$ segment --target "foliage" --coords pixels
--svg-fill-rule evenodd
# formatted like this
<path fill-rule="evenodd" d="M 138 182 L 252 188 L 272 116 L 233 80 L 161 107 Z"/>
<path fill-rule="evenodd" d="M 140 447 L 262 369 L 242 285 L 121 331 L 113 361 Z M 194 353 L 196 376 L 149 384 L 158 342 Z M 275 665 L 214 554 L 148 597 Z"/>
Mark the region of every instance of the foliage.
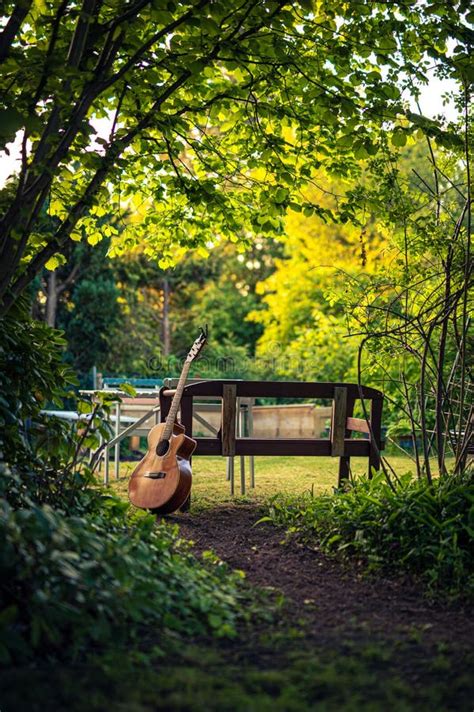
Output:
<path fill-rule="evenodd" d="M 233 243 L 216 246 L 208 255 L 196 250 L 186 255 L 171 269 L 163 270 L 154 260 L 148 260 L 138 250 L 133 254 L 114 258 L 108 261 L 118 292 L 117 298 L 112 305 L 99 305 L 98 313 L 110 308 L 112 317 L 104 327 L 92 311 L 96 303 L 85 309 L 91 328 L 102 334 L 106 347 L 100 352 L 96 349 L 96 364 L 102 373 L 162 377 L 178 375 L 181 369 L 181 361 L 185 356 L 199 327 L 206 323 L 209 327 L 210 339 L 199 365 L 193 365 L 193 376 L 198 377 L 252 377 L 256 367 L 252 362 L 256 341 L 262 331 L 261 326 L 246 319 L 250 311 L 260 309 L 260 297 L 256 292 L 259 282 L 272 272 L 275 255 L 282 249 L 279 244 L 268 239 L 264 242 L 258 241 L 243 254 Z M 61 322 L 64 326 L 66 338 L 71 341 L 69 310 L 77 311 L 73 291 L 62 309 L 67 315 Z M 83 351 L 78 338 L 78 349 L 71 344 L 71 352 Z M 83 277 L 79 276 L 75 288 L 81 289 Z M 87 319 L 78 313 L 81 325 Z"/>
<path fill-rule="evenodd" d="M 337 554 L 348 559 L 361 558 L 368 564 L 369 569 L 382 569 L 390 574 L 408 572 L 420 578 L 431 592 L 446 593 L 455 596 L 474 597 L 474 472 L 460 477 L 448 476 L 436 480 L 431 484 L 424 480 L 415 480 L 411 474 L 401 476 L 395 485 L 390 485 L 382 472 L 370 479 L 362 478 L 349 485 L 346 491 L 340 490 L 331 495 L 290 497 L 278 495 L 270 501 L 268 519 L 311 542 L 316 542 L 324 551 Z"/>
<path fill-rule="evenodd" d="M 244 593 L 240 572 L 230 572 L 210 551 L 200 563 L 192 554 L 189 546 L 178 537 L 177 528 L 164 525 L 156 527 L 155 517 L 148 515 L 126 515 L 129 505 L 110 496 L 97 497 L 92 511 L 69 516 L 46 505 L 33 505 L 13 510 L 5 499 L 1 500 L 1 541 L 0 562 L 2 582 L 0 624 L 1 656 L 3 661 L 27 659 L 39 654 L 74 659 L 81 657 L 90 646 L 103 648 L 108 645 L 115 647 L 151 636 L 158 645 L 164 644 L 166 635 L 172 631 L 196 636 L 206 632 L 219 636 L 234 636 Z"/>
<path fill-rule="evenodd" d="M 100 364 L 107 356 L 114 333 L 122 326 L 123 320 L 118 302 L 119 289 L 117 288 L 113 263 L 106 257 L 109 241 L 105 239 L 102 244 L 92 247 L 86 243 L 74 246 L 72 256 L 67 265 L 70 271 L 78 270 L 74 280 L 65 294 L 58 311 L 57 326 L 64 330 L 67 343 L 67 358 L 82 377 L 93 365 Z"/>
<path fill-rule="evenodd" d="M 267 627 L 258 639 L 250 634 L 236 645 L 214 646 L 206 645 L 179 647 L 166 657 L 157 655 L 149 660 L 118 650 L 104 659 L 96 658 L 87 665 L 51 666 L 11 668 L 0 676 L 4 710 L 27 709 L 31 712 L 54 712 L 65 707 L 71 712 L 102 712 L 106 709 L 165 712 L 172 710 L 201 712 L 307 712 L 316 706 L 326 712 L 357 712 L 362 709 L 374 712 L 384 709 L 399 712 L 416 709 L 420 712 L 449 709 L 464 710 L 470 707 L 473 688 L 471 670 L 473 659 L 472 650 L 460 652 L 459 648 L 418 644 L 422 633 L 416 625 L 411 630 L 412 639 L 405 641 L 382 640 L 366 631 L 354 638 L 353 628 L 348 638 L 339 627 L 337 638 L 321 644 L 321 637 L 304 637 L 301 630 L 281 625 L 279 631 Z"/>
<path fill-rule="evenodd" d="M 73 372 L 62 360 L 65 343 L 61 333 L 50 328 L 46 324 L 32 319 L 27 313 L 28 305 L 23 299 L 0 322 L 0 394 L 1 440 L 3 456 L 10 464 L 31 456 L 28 439 L 32 429 L 32 420 L 41 421 L 41 410 L 47 402 L 61 408 L 62 400 L 77 381 Z"/>
<path fill-rule="evenodd" d="M 348 319 L 343 307 L 343 295 L 351 279 L 357 280 L 358 276 L 375 273 L 387 258 L 387 246 L 384 235 L 375 227 L 373 219 L 367 219 L 365 225 L 343 225 L 325 222 L 317 215 L 290 210 L 285 221 L 285 238 L 282 257 L 276 260 L 275 269 L 269 277 L 257 285 L 257 293 L 261 296 L 262 304 L 259 310 L 250 314 L 249 318 L 261 324 L 264 330 L 258 344 L 257 352 L 260 359 L 270 359 L 270 371 L 272 375 L 307 380 L 336 381 L 353 380 L 357 340 L 348 336 Z M 323 205 L 328 209 L 337 209 L 338 198 L 344 189 L 342 182 L 319 175 L 318 188 L 314 187 L 307 194 L 312 201 Z"/>
<path fill-rule="evenodd" d="M 98 435 L 107 436 L 102 417 L 112 403 L 104 397 L 96 406 L 79 400 L 73 402 L 82 419 L 69 426 L 40 412 L 51 399 L 61 409 L 71 371 L 62 361 L 64 341 L 58 332 L 18 311 L 16 305 L 2 321 L 3 388 L 2 413 L 6 426 L 2 433 L 2 459 L 0 463 L 0 659 L 4 662 L 30 661 L 41 656 L 77 660 L 93 649 L 100 650 L 129 642 L 139 646 L 149 634 L 160 647 L 172 633 L 235 636 L 237 624 L 253 609 L 246 602 L 244 615 L 240 606 L 246 596 L 239 572 L 231 572 L 209 552 L 200 563 L 171 526 L 156 527 L 154 516 L 130 513 L 128 504 L 97 490 L 86 452 L 98 446 Z"/>
<path fill-rule="evenodd" d="M 118 252 L 143 240 L 147 255 L 159 255 L 162 268 L 174 262 L 179 244 L 188 248 L 215 243 L 221 237 L 246 243 L 252 235 L 279 233 L 287 206 L 296 204 L 326 216 L 328 212 L 299 193 L 318 167 L 345 175 L 357 168 L 357 162 L 378 152 L 381 125 L 397 146 L 415 129 L 449 145 L 460 141 L 457 133 L 438 121 L 428 120 L 409 110 L 400 98 L 405 87 L 416 93 L 419 82 L 426 82 L 426 68 L 435 61 L 437 73 L 467 82 L 470 76 L 469 51 L 472 15 L 467 1 L 415 5 L 411 2 L 365 4 L 334 0 L 317 3 L 245 0 L 231 7 L 221 0 L 133 2 L 125 9 L 117 0 L 109 3 L 48 0 L 43 3 L 2 4 L 1 147 L 19 135 L 23 147 L 15 190 L 1 217 L 0 292 L 4 313 L 46 263 L 52 268 L 62 262 L 69 239 L 79 240 L 84 230 L 91 245 L 114 235 Z M 118 212 L 142 209 L 142 217 L 120 235 L 114 225 L 101 225 L 100 220 L 113 204 Z M 52 235 L 41 231 L 46 205 L 59 224 Z M 341 203 L 341 217 L 350 218 L 354 203 L 349 198 Z"/>
<path fill-rule="evenodd" d="M 471 414 L 473 362 L 472 357 L 473 326 L 469 317 L 472 307 L 471 203 L 470 167 L 472 147 L 472 122 L 466 93 L 463 113 L 459 122 L 459 133 L 464 136 L 464 146 L 459 149 L 443 150 L 428 139 L 424 152 L 417 143 L 399 155 L 387 147 L 385 154 L 374 159 L 371 169 L 373 178 L 367 182 L 366 199 L 390 237 L 391 259 L 381 266 L 377 273 L 348 278 L 345 290 L 339 295 L 348 317 L 348 331 L 359 339 L 357 377 L 380 387 L 386 392 L 395 421 L 407 422 L 414 443 L 418 474 L 431 478 L 430 458 L 436 455 L 438 472 L 447 472 L 446 456 L 456 456 L 456 472 L 463 469 L 467 444 L 472 434 Z"/>
<path fill-rule="evenodd" d="M 286 223 L 287 236 L 284 258 L 277 261 L 274 273 L 258 287 L 265 308 L 249 316 L 262 324 L 265 330 L 258 343 L 258 355 L 272 355 L 271 374 L 309 379 L 360 382 L 381 389 L 385 395 L 385 418 L 392 436 L 403 427 L 414 442 L 418 475 L 431 478 L 433 456 L 437 458 L 437 470 L 443 474 L 447 469 L 446 457 L 456 456 L 456 469 L 461 471 L 472 427 L 469 423 L 472 391 L 472 312 L 471 197 L 469 180 L 472 140 L 472 118 L 466 104 L 459 121 L 459 133 L 465 137 L 465 146 L 446 150 L 429 140 L 409 137 L 403 150 L 386 143 L 376 157 L 364 162 L 363 181 L 350 183 L 348 190 L 357 194 L 361 210 L 351 225 L 323 224 L 320 218 L 290 211 Z M 319 186 L 327 205 L 337 205 L 342 188 L 334 178 L 330 184 L 320 176 Z"/>
<path fill-rule="evenodd" d="M 21 487 L 8 489 L 13 480 L 6 479 L 5 484 L 10 503 L 21 506 L 31 498 L 38 503 L 48 503 L 53 506 L 74 507 L 76 500 L 91 484 L 91 472 L 87 465 L 85 455 L 89 449 L 98 447 L 100 436 L 108 438 L 109 432 L 104 416 L 109 412 L 113 399 L 104 395 L 95 405 L 76 397 L 72 387 L 78 383 L 74 373 L 64 361 L 65 341 L 61 332 L 52 329 L 42 322 L 28 316 L 26 300 L 20 300 L 0 322 L 0 414 L 2 426 L 0 433 L 0 463 L 7 463 L 21 482 Z M 65 400 L 79 413 L 78 419 L 69 423 L 47 413 L 47 409 L 63 409 Z"/>

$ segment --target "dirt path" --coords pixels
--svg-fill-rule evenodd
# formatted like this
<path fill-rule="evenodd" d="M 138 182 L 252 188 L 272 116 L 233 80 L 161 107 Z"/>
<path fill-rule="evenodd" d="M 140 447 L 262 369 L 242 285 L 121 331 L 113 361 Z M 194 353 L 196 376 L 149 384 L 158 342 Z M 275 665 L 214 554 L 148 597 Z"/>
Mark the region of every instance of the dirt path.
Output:
<path fill-rule="evenodd" d="M 379 576 L 370 578 L 362 574 L 357 567 L 345 567 L 319 552 L 294 542 L 284 542 L 285 534 L 266 522 L 255 526 L 256 521 L 263 515 L 256 507 L 239 505 L 234 507 L 224 507 L 178 518 L 183 535 L 195 542 L 196 554 L 210 548 L 234 568 L 243 570 L 251 583 L 260 586 L 270 586 L 278 589 L 288 598 L 290 615 L 303 616 L 307 623 L 307 630 L 315 645 L 322 646 L 338 641 L 344 644 L 377 639 L 397 644 L 411 644 L 414 658 L 435 656 L 441 651 L 448 650 L 462 663 L 465 653 L 472 649 L 474 638 L 474 623 L 471 613 L 459 606 L 451 606 L 427 601 L 419 589 L 407 580 L 389 580 Z M 416 660 L 412 659 L 406 663 L 413 667 Z"/>

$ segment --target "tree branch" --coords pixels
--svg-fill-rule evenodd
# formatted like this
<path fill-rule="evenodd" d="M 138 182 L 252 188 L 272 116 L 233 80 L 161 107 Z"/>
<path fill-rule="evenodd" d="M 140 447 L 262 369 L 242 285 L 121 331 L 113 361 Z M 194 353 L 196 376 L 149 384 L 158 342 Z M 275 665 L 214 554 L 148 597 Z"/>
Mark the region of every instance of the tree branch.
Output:
<path fill-rule="evenodd" d="M 26 0 L 16 5 L 4 29 L 0 35 L 0 63 L 4 62 L 7 58 L 16 35 L 23 21 L 29 12 L 32 4 L 32 0 Z"/>

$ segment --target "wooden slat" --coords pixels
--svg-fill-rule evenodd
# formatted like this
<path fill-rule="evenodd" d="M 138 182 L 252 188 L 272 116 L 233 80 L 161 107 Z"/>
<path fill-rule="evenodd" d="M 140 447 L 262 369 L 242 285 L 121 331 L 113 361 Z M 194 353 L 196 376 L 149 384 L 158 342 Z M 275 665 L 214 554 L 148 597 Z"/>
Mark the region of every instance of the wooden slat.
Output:
<path fill-rule="evenodd" d="M 343 387 L 336 387 L 334 393 L 333 408 L 331 428 L 331 455 L 340 457 L 344 455 L 344 445 L 347 415 L 347 388 Z"/>
<path fill-rule="evenodd" d="M 184 426 L 186 435 L 192 437 L 193 411 L 193 397 L 183 396 L 181 403 L 181 414 L 180 423 Z"/>
<path fill-rule="evenodd" d="M 335 388 L 346 388 L 349 398 L 358 399 L 362 396 L 368 399 L 383 399 L 383 394 L 375 389 L 355 384 L 308 382 L 289 382 L 277 381 L 273 382 L 261 381 L 228 381 L 216 380 L 193 383 L 186 386 L 186 392 L 195 396 L 222 396 L 224 385 L 236 385 L 236 395 L 240 397 L 262 397 L 307 398 L 334 398 Z"/>
<path fill-rule="evenodd" d="M 236 441 L 235 433 L 236 419 L 236 384 L 224 384 L 222 395 L 222 428 L 221 432 L 222 450 L 222 455 L 232 457 L 235 455 Z"/>
<path fill-rule="evenodd" d="M 346 429 L 350 431 L 363 433 L 370 434 L 370 429 L 368 424 L 366 420 L 358 418 L 348 417 L 346 425 Z"/>
<path fill-rule="evenodd" d="M 160 410 L 160 418 L 161 422 L 165 422 L 167 416 L 169 412 L 171 405 L 171 399 L 165 396 L 165 389 L 166 388 L 162 387 L 159 392 Z"/>
<path fill-rule="evenodd" d="M 251 455 L 324 456 L 331 456 L 331 441 L 327 439 L 268 439 L 246 438 L 236 440 L 235 455 Z M 223 455 L 221 439 L 212 437 L 196 437 L 197 447 L 193 455 Z M 368 457 L 370 450 L 370 442 L 366 440 L 346 440 L 344 444 L 345 456 Z"/>

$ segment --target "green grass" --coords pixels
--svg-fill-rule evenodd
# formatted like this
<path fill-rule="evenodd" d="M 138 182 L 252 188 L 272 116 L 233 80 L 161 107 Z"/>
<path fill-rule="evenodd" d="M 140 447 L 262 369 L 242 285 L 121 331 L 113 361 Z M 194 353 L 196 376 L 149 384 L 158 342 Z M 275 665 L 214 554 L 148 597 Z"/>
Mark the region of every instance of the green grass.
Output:
<path fill-rule="evenodd" d="M 421 649 L 411 643 L 389 651 L 383 641 L 375 640 L 369 645 L 349 640 L 339 649 L 311 650 L 299 636 L 293 637 L 288 630 L 282 635 L 270 635 L 265 644 L 253 638 L 232 649 L 215 646 L 182 647 L 165 657 L 140 660 L 137 653 L 118 651 L 107 659 L 102 657 L 74 667 L 56 664 L 54 668 L 40 664 L 35 668 L 21 668 L 0 673 L 0 688 L 2 692 L 2 712 L 55 712 L 66 709 L 72 712 L 102 712 L 106 710 L 121 712 L 291 712 L 379 712 L 386 710 L 397 712 L 472 709 L 468 671 L 472 656 L 465 663 L 464 671 L 460 671 L 445 653 L 429 661 L 420 656 Z M 400 660 L 413 659 L 413 671 L 402 669 Z"/>
<path fill-rule="evenodd" d="M 337 485 L 338 459 L 329 457 L 300 457 L 274 456 L 274 457 L 255 457 L 255 489 L 250 488 L 249 459 L 245 457 L 246 492 L 245 501 L 262 502 L 276 493 L 281 493 L 293 495 L 311 491 L 316 495 L 331 492 Z M 222 457 L 194 457 L 192 462 L 193 470 L 193 484 L 192 488 L 193 508 L 209 508 L 233 501 L 242 501 L 240 486 L 240 458 L 235 457 L 235 495 L 233 499 L 230 494 L 230 484 L 226 479 L 226 460 Z M 119 482 L 111 481 L 114 490 L 123 496 L 127 495 L 129 477 L 137 463 L 133 462 L 121 462 Z M 413 460 L 405 456 L 393 455 L 388 458 L 391 465 L 399 475 L 409 471 L 415 472 Z M 367 473 L 367 458 L 353 458 L 351 462 L 352 471 L 356 475 Z"/>

